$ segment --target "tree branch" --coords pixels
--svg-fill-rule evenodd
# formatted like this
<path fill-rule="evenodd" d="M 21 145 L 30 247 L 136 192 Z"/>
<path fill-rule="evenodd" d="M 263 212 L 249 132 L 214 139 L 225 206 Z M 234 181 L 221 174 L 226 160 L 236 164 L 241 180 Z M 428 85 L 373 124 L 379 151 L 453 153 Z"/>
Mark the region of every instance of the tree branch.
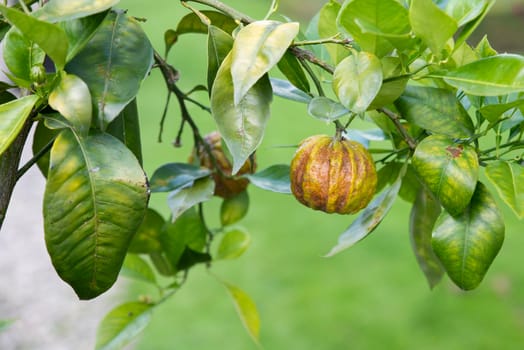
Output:
<path fill-rule="evenodd" d="M 216 9 L 227 15 L 232 18 L 240 22 L 245 24 L 249 24 L 256 21 L 256 19 L 242 13 L 231 7 L 226 5 L 219 1 L 215 0 L 185 0 L 184 2 L 194 2 L 202 4 Z M 333 74 L 334 70 L 328 63 L 319 59 L 311 52 L 292 45 L 289 49 L 291 53 L 300 59 L 306 60 L 320 67 L 325 70 L 331 74 Z"/>
<path fill-rule="evenodd" d="M 381 108 L 376 111 L 378 111 L 384 114 L 390 118 L 395 125 L 395 126 L 401 134 L 403 138 L 406 142 L 408 144 L 409 148 L 413 150 L 415 149 L 417 145 L 416 141 L 412 138 L 401 123 L 400 121 L 401 117 L 393 112 L 389 110 L 386 108 Z"/>
<path fill-rule="evenodd" d="M 32 123 L 32 118 L 28 118 L 21 131 L 9 147 L 0 157 L 0 229 L 2 227 L 7 211 L 13 191 L 17 181 L 18 168 L 20 161 L 24 145 L 28 136 Z"/>

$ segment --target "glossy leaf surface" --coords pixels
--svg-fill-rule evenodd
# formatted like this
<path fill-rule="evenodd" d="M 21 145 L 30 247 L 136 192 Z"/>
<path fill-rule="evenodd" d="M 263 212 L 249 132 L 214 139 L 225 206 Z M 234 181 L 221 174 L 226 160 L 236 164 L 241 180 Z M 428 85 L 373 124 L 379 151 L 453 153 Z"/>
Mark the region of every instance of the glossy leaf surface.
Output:
<path fill-rule="evenodd" d="M 410 31 L 410 27 L 407 10 L 397 1 L 393 0 L 355 0 L 353 1 L 345 1 L 340 12 L 337 20 L 339 29 L 346 33 L 356 41 L 363 50 L 374 54 L 379 57 L 383 57 L 394 48 L 391 38 L 405 38 Z"/>
<path fill-rule="evenodd" d="M 425 190 L 421 189 L 418 193 L 411 210 L 409 222 L 410 239 L 413 250 L 420 268 L 425 276 L 430 288 L 435 287 L 440 281 L 444 273 L 444 271 L 438 259 L 433 251 L 431 240 L 432 236 L 433 227 L 441 212 L 440 204 Z"/>
<path fill-rule="evenodd" d="M 482 280 L 501 247 L 504 239 L 504 221 L 494 199 L 483 184 L 479 183 L 470 204 L 463 214 L 453 217 L 446 213 L 442 213 L 435 225 L 432 241 L 433 249 L 450 277 L 457 286 L 465 290 L 471 290 L 477 287 Z"/>
<path fill-rule="evenodd" d="M 141 222 L 147 205 L 148 195 L 146 180 L 144 173 L 133 154 L 115 138 L 106 134 L 96 134 L 83 138 L 76 137 L 70 130 L 64 130 L 55 141 L 51 153 L 50 167 L 44 197 L 44 224 L 46 245 L 53 264 L 59 275 L 63 280 L 70 284 L 81 299 L 92 299 L 109 289 L 116 280 L 130 242 Z"/>
<path fill-rule="evenodd" d="M 260 319 L 256 305 L 249 295 L 239 288 L 228 283 L 223 282 L 224 285 L 232 298 L 237 312 L 242 322 L 248 333 L 258 345 L 259 340 L 260 326 Z"/>
<path fill-rule="evenodd" d="M 120 349 L 132 340 L 145 329 L 151 320 L 151 316 L 153 309 L 152 305 L 138 302 L 130 302 L 121 305 L 115 308 L 107 314 L 98 326 L 95 350 L 107 350 Z"/>
<path fill-rule="evenodd" d="M 471 146 L 454 143 L 452 139 L 441 135 L 432 135 L 420 142 L 416 149 L 412 160 L 412 164 L 422 181 L 424 182 L 446 210 L 452 215 L 458 215 L 467 207 L 475 190 L 477 183 L 479 166 L 477 154 Z"/>
<path fill-rule="evenodd" d="M 487 3 L 491 0 L 451 0 L 450 2 L 449 0 L 445 9 L 446 13 L 456 20 L 459 27 L 475 19 L 481 15 L 485 8 Z"/>
<path fill-rule="evenodd" d="M 50 94 L 48 99 L 49 105 L 67 119 L 78 134 L 86 136 L 91 125 L 92 113 L 92 108 L 91 97 L 88 86 L 84 82 L 84 81 L 75 75 L 63 73 L 60 77 L 58 84 L 54 87 Z"/>
<path fill-rule="evenodd" d="M 249 90 L 274 66 L 278 63 L 295 37 L 297 36 L 299 28 L 299 24 L 295 22 L 285 23 L 274 21 L 265 20 L 254 22 L 244 27 L 237 33 L 231 54 L 231 68 L 232 81 L 234 88 L 234 106 L 239 105 L 244 99 Z"/>
<path fill-rule="evenodd" d="M 132 240 L 129 247 L 128 252 L 138 254 L 149 254 L 162 251 L 160 240 L 160 234 L 164 226 L 165 222 L 164 218 L 156 211 L 150 208 L 148 208 L 145 213 L 143 220 Z"/>
<path fill-rule="evenodd" d="M 234 40 L 230 35 L 221 29 L 212 25 L 209 26 L 208 41 L 208 72 L 207 74 L 208 90 L 211 91 L 214 82 L 219 68 L 221 64 L 225 58 L 232 49 Z"/>
<path fill-rule="evenodd" d="M 143 161 L 142 156 L 142 147 L 138 109 L 136 99 L 133 99 L 112 122 L 108 125 L 107 132 L 117 138 L 124 143 L 129 150 L 131 150 L 142 166 Z"/>
<path fill-rule="evenodd" d="M 309 92 L 310 88 L 309 82 L 299 61 L 290 51 L 286 51 L 286 52 L 278 63 L 277 66 L 279 69 L 290 82 L 299 89 L 306 92 Z"/>
<path fill-rule="evenodd" d="M 50 0 L 42 8 L 35 11 L 35 16 L 42 20 L 51 22 L 66 21 L 89 16 L 109 9 L 118 3 L 120 0 L 98 0 L 94 1 L 90 0 Z"/>
<path fill-rule="evenodd" d="M 151 192 L 170 192 L 186 186 L 199 179 L 205 178 L 211 174 L 211 171 L 208 169 L 185 163 L 169 163 L 163 165 L 154 172 L 150 181 Z"/>
<path fill-rule="evenodd" d="M 18 84 L 24 87 L 29 87 L 32 79 L 30 73 L 31 69 L 34 65 L 43 64 L 45 57 L 45 52 L 23 35 L 16 27 L 12 27 L 7 33 L 3 41 L 3 57 L 5 64 L 13 76 L 22 81 L 23 82 L 17 81 Z"/>
<path fill-rule="evenodd" d="M 504 113 L 514 108 L 524 106 L 524 99 L 519 99 L 514 101 L 506 103 L 486 105 L 480 108 L 479 111 L 487 120 L 493 123 L 497 121 L 502 117 Z"/>
<path fill-rule="evenodd" d="M 455 94 L 450 91 L 443 89 L 429 87 L 413 86 L 408 86 L 400 98 L 395 103 L 395 105 L 403 117 L 410 122 L 433 133 L 441 134 L 457 138 L 464 138 L 472 136 L 474 132 L 474 126 L 472 121 L 464 107 L 457 100 Z"/>
<path fill-rule="evenodd" d="M 318 119 L 323 120 L 328 122 L 336 120 L 348 114 L 349 110 L 339 103 L 330 99 L 326 97 L 319 96 L 312 99 L 308 105 L 308 113 L 312 116 Z"/>
<path fill-rule="evenodd" d="M 68 62 L 79 52 L 84 48 L 93 36 L 109 12 L 102 12 L 85 17 L 69 20 L 64 22 L 60 22 L 60 25 L 65 32 L 68 39 L 69 45 L 66 60 Z"/>
<path fill-rule="evenodd" d="M 486 168 L 486 175 L 495 187 L 499 195 L 508 206 L 512 209 L 516 216 L 522 219 L 524 216 L 524 167 L 515 163 L 511 163 L 503 161 L 496 161 L 488 164 Z"/>
<path fill-rule="evenodd" d="M 219 244 L 215 258 L 221 260 L 226 260 L 235 259 L 239 257 L 246 251 L 249 246 L 251 242 L 251 238 L 247 233 L 240 229 L 232 229 L 225 232 Z"/>
<path fill-rule="evenodd" d="M 204 34 L 208 33 L 209 26 L 202 22 L 202 20 L 195 13 L 191 13 L 184 16 L 179 22 L 175 31 L 177 36 L 180 35 L 190 33 L 197 33 Z M 209 19 L 211 25 L 222 30 L 229 34 L 231 34 L 238 25 L 234 19 L 220 12 L 204 10 L 199 12 Z"/>
<path fill-rule="evenodd" d="M 220 209 L 220 221 L 222 226 L 227 226 L 235 223 L 239 221 L 247 214 L 249 207 L 249 196 L 247 191 L 243 191 L 238 194 L 232 197 L 223 200 Z"/>
<path fill-rule="evenodd" d="M 213 195 L 215 187 L 215 183 L 212 178 L 207 177 L 202 179 L 196 180 L 189 185 L 177 189 L 170 193 L 168 200 L 168 204 L 171 209 L 174 221 L 175 219 L 188 209 L 197 204 L 205 201 L 211 198 Z"/>
<path fill-rule="evenodd" d="M 152 269 L 146 260 L 135 254 L 127 254 L 124 261 L 121 272 L 123 276 L 137 280 L 148 283 L 156 284 L 156 277 Z"/>
<path fill-rule="evenodd" d="M 115 119 L 124 108 L 137 94 L 140 84 L 151 68 L 153 57 L 153 49 L 147 37 L 136 20 L 127 16 L 122 12 L 110 12 L 88 44 L 66 65 L 66 71 L 80 77 L 88 86 L 92 95 L 97 125 L 101 130 L 105 130 L 108 124 Z"/>
<path fill-rule="evenodd" d="M 282 98 L 297 102 L 305 103 L 309 103 L 312 98 L 311 96 L 296 87 L 292 84 L 285 80 L 276 78 L 270 78 L 271 86 L 274 94 Z"/>
<path fill-rule="evenodd" d="M 337 26 L 337 19 L 339 12 L 341 9 L 341 4 L 334 0 L 330 0 L 322 7 L 319 13 L 318 26 L 318 33 L 320 38 L 330 38 L 340 33 Z M 336 64 L 349 55 L 349 50 L 341 45 L 333 44 L 326 44 L 325 47 L 329 53 L 333 62 Z"/>
<path fill-rule="evenodd" d="M 68 48 L 68 44 L 67 37 L 62 28 L 57 25 L 39 20 L 32 16 L 28 15 L 13 8 L 10 8 L 0 5 L 0 11 L 8 20 L 10 22 L 20 30 L 26 38 L 37 44 L 42 50 L 46 52 L 53 61 L 59 70 L 65 65 Z"/>
<path fill-rule="evenodd" d="M 366 52 L 358 52 L 346 58 L 338 64 L 335 70 L 333 78 L 333 89 L 343 106 L 347 108 L 352 112 L 357 113 L 365 112 L 377 95 L 381 87 L 383 75 L 380 60 L 373 54 Z"/>
<path fill-rule="evenodd" d="M 195 208 L 191 208 L 182 214 L 172 222 L 167 223 L 161 233 L 160 239 L 167 258 L 173 268 L 177 268 L 186 248 L 190 248 L 196 251 L 200 251 L 204 247 L 206 240 L 207 230 L 199 214 Z"/>
<path fill-rule="evenodd" d="M 421 38 L 423 41 L 437 57 L 442 57 L 442 51 L 445 47 L 449 39 L 454 35 L 458 28 L 458 23 L 430 0 L 412 0 L 409 12 L 409 18 L 413 31 L 417 37 Z"/>
<path fill-rule="evenodd" d="M 236 174 L 247 160 L 260 144 L 264 135 L 265 127 L 270 115 L 269 105 L 272 99 L 272 91 L 267 75 L 263 76 L 247 93 L 238 103 L 234 102 L 233 80 L 231 74 L 231 64 L 232 56 L 230 53 L 223 62 L 218 72 L 211 94 L 211 109 L 219 131 L 225 142 L 233 158 L 233 164 L 232 175 Z"/>
<path fill-rule="evenodd" d="M 466 93 L 477 96 L 495 96 L 524 91 L 524 57 L 519 55 L 507 54 L 484 58 L 468 64 L 451 71 L 444 74 L 433 74 L 434 76 L 443 77 L 448 84 L 462 90 Z"/>
<path fill-rule="evenodd" d="M 339 236 L 337 245 L 334 246 L 326 256 L 327 257 L 331 257 L 349 248 L 369 235 L 382 221 L 391 208 L 398 195 L 402 181 L 404 171 L 401 172 L 393 184 L 379 196 L 374 199 L 358 216 L 348 228 L 348 229 Z"/>
<path fill-rule="evenodd" d="M 30 114 L 32 109 L 38 100 L 37 95 L 29 95 L 0 105 L 0 155 L 4 153 L 17 136 L 23 127 L 23 126 Z"/>
<path fill-rule="evenodd" d="M 290 169 L 289 165 L 279 164 L 278 165 L 274 165 L 254 174 L 245 175 L 250 181 L 254 185 L 260 188 L 274 192 L 289 194 L 291 193 L 290 182 Z"/>

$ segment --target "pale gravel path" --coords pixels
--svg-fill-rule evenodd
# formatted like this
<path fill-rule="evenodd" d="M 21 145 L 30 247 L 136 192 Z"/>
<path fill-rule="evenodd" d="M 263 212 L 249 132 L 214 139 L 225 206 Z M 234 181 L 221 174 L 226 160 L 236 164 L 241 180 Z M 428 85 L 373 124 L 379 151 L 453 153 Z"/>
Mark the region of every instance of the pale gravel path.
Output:
<path fill-rule="evenodd" d="M 42 212 L 42 200 L 45 182 L 38 169 L 34 168 L 23 177 L 16 187 L 4 226 L 0 232 L 0 319 L 15 319 L 15 323 L 0 333 L 0 350 L 86 350 L 94 348 L 96 329 L 99 322 L 110 309 L 123 299 L 117 296 L 119 288 L 114 287 L 109 292 L 93 301 L 79 301 L 72 289 L 59 278 L 53 268 L 46 250 L 43 235 Z M 25 152 L 24 160 L 31 156 Z"/>

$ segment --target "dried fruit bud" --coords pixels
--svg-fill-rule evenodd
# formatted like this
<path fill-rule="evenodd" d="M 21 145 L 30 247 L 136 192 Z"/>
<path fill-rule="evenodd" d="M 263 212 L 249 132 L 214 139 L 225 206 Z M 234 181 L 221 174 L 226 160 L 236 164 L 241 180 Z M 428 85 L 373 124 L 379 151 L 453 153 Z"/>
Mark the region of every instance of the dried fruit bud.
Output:
<path fill-rule="evenodd" d="M 311 208 L 329 213 L 349 214 L 354 213 L 366 207 L 376 192 L 377 176 L 373 160 L 368 151 L 358 142 L 347 140 L 340 140 L 324 135 L 316 135 L 303 140 L 291 163 L 291 170 L 290 175 L 292 192 L 299 202 Z"/>
<path fill-rule="evenodd" d="M 224 198 L 230 198 L 238 194 L 246 189 L 249 183 L 249 180 L 245 178 L 230 178 L 232 167 L 231 161 L 227 157 L 222 147 L 221 137 L 219 133 L 215 131 L 205 136 L 204 141 L 208 146 L 212 153 L 219 171 L 216 171 L 212 160 L 208 152 L 205 147 L 201 145 L 199 149 L 199 153 L 200 165 L 209 169 L 214 170 L 213 175 L 215 183 L 215 195 Z M 248 159 L 236 175 L 237 176 L 248 173 L 253 173 L 256 168 L 256 163 L 253 155 L 253 165 L 251 159 Z M 189 161 L 191 163 L 196 153 L 194 151 Z"/>

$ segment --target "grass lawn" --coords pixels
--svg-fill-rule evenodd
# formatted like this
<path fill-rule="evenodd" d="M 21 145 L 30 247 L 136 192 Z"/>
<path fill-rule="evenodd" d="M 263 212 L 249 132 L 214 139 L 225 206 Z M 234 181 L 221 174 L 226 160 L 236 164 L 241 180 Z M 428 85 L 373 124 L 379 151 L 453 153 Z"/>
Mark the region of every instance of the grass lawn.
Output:
<path fill-rule="evenodd" d="M 458 291 L 446 278 L 435 290 L 430 291 L 411 251 L 407 224 L 410 209 L 400 198 L 383 224 L 365 241 L 333 258 L 321 258 L 335 242 L 339 234 L 350 224 L 352 217 L 321 214 L 299 205 L 292 197 L 250 188 L 251 208 L 247 218 L 240 223 L 252 234 L 252 247 L 237 261 L 217 263 L 212 268 L 213 273 L 245 290 L 257 302 L 262 322 L 261 339 L 265 349 L 521 349 L 524 342 L 524 278 L 521 253 L 524 248 L 523 225 L 506 209 L 507 231 L 506 242 L 485 280 L 476 291 L 465 293 Z M 155 312 L 152 322 L 136 345 L 136 349 L 199 349 L 257 349 L 243 330 L 226 290 L 203 268 L 197 268 L 179 293 Z M 184 148 L 176 149 L 169 144 L 176 134 L 179 119 L 178 111 L 173 103 L 162 144 L 155 142 L 166 93 L 157 71 L 144 84 L 139 98 L 146 169 L 149 174 L 161 164 L 174 161 L 184 161 L 190 152 L 191 138 L 187 129 Z M 276 163 L 288 163 L 294 153 L 294 148 L 278 148 L 274 146 L 297 144 L 302 139 L 312 134 L 331 133 L 333 128 L 309 117 L 304 106 L 275 98 L 266 137 L 257 155 L 260 169 Z M 157 50 L 163 51 L 163 30 L 175 27 L 178 19 L 188 12 L 175 1 L 155 1 L 153 6 L 137 0 L 122 0 L 120 6 L 128 9 L 131 15 L 148 18 L 144 26 Z M 185 90 L 205 81 L 205 39 L 194 35 L 185 35 L 173 49 L 170 62 L 181 71 L 181 87 Z M 225 1 L 255 16 L 262 17 L 269 1 L 239 1 Z M 213 130 L 213 120 L 204 112 L 192 107 L 192 112 L 204 133 Z M 207 219 L 212 225 L 217 223 L 219 200 L 213 200 L 206 208 Z M 165 197 L 153 195 L 152 206 L 167 215 Z M 139 283 L 131 285 L 130 298 L 149 291 Z M 197 96 L 205 102 L 205 92 Z"/>

